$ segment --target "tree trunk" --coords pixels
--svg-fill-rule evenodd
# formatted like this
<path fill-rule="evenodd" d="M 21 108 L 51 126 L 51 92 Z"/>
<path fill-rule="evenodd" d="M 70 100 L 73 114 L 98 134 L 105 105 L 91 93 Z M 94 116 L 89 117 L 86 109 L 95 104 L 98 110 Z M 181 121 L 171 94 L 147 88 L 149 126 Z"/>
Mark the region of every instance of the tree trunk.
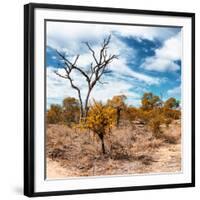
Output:
<path fill-rule="evenodd" d="M 80 101 L 80 116 L 79 120 L 83 119 L 84 117 L 84 112 L 83 108 L 82 101 L 78 100 Z"/>
<path fill-rule="evenodd" d="M 92 90 L 92 88 L 89 88 L 86 98 L 85 103 L 85 117 L 87 117 L 89 108 L 88 107 L 88 103 L 90 94 Z"/>
<path fill-rule="evenodd" d="M 103 154 L 107 153 L 105 151 L 104 138 L 102 141 L 102 150 Z"/>
<path fill-rule="evenodd" d="M 102 134 L 99 134 L 99 137 L 101 141 L 102 149 L 102 153 L 105 154 L 106 153 L 105 149 L 104 140 L 104 134 L 100 133 Z"/>
<path fill-rule="evenodd" d="M 117 109 L 117 115 L 116 122 L 116 126 L 119 127 L 120 118 L 121 110 L 119 109 Z"/>
<path fill-rule="evenodd" d="M 78 91 L 78 95 L 80 106 L 80 116 L 79 121 L 84 118 L 84 113 L 83 104 L 81 96 L 80 91 Z"/>
<path fill-rule="evenodd" d="M 84 113 L 82 107 L 80 105 L 80 113 L 79 122 L 83 117 L 84 119 Z"/>

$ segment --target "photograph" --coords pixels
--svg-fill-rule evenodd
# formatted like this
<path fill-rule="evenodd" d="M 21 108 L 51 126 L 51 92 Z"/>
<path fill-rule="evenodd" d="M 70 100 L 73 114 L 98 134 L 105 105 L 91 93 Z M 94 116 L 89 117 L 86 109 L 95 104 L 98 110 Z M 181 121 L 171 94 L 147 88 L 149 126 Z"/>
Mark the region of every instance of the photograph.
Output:
<path fill-rule="evenodd" d="M 45 43 L 44 47 L 45 93 L 44 103 L 45 107 L 45 175 L 46 179 L 70 179 L 84 177 L 105 177 L 165 174 L 176 174 L 182 172 L 182 141 L 182 81 L 183 39 L 181 26 L 149 25 L 134 23 L 114 23 L 67 20 L 45 19 L 44 30 Z"/>

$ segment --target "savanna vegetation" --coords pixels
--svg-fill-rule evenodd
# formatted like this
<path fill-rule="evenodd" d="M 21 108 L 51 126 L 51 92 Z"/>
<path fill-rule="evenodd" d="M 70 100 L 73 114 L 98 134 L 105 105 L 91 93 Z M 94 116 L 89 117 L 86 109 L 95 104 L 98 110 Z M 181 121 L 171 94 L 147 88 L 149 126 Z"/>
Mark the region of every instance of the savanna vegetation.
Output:
<path fill-rule="evenodd" d="M 130 106 L 125 103 L 126 97 L 125 95 L 114 96 L 112 99 L 110 99 L 105 103 L 93 101 L 93 102 L 89 108 L 87 115 L 84 119 L 80 117 L 80 106 L 77 99 L 70 97 L 64 99 L 62 106 L 58 105 L 51 105 L 51 106 L 47 113 L 47 124 L 55 124 L 66 125 L 70 127 L 87 131 L 91 131 L 96 134 L 99 138 L 102 145 L 102 153 L 105 154 L 106 152 L 104 142 L 104 135 L 111 133 L 112 129 L 120 128 L 130 126 L 134 131 L 134 126 L 135 122 L 144 126 L 148 128 L 152 133 L 154 138 L 161 138 L 165 137 L 163 134 L 162 127 L 168 128 L 171 123 L 175 120 L 180 120 L 181 114 L 179 107 L 179 102 L 174 98 L 170 98 L 164 102 L 157 96 L 151 93 L 144 93 L 141 102 L 141 107 L 137 108 L 137 107 Z"/>

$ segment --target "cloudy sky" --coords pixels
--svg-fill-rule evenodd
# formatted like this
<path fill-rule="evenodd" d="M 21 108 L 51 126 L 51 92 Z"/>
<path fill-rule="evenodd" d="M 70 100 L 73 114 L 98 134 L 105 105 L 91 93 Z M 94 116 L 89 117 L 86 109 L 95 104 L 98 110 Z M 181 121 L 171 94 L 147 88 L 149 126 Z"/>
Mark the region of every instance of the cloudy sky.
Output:
<path fill-rule="evenodd" d="M 181 74 L 181 28 L 173 27 L 134 26 L 120 25 L 92 24 L 65 22 L 60 22 L 48 21 L 46 25 L 46 57 L 47 103 L 48 109 L 51 104 L 61 104 L 64 98 L 70 96 L 77 97 L 76 91 L 71 88 L 69 81 L 58 77 L 54 72 L 64 73 L 62 67 L 62 63 L 57 55 L 56 50 L 63 52 L 68 59 L 72 61 L 78 53 L 80 56 L 76 65 L 85 70 L 93 60 L 92 56 L 84 42 L 89 42 L 92 48 L 97 52 L 100 50 L 103 39 L 111 35 L 111 41 L 109 45 L 108 53 L 119 55 L 119 58 L 113 61 L 108 67 L 111 71 L 111 73 L 102 77 L 102 82 L 106 82 L 106 84 L 98 84 L 93 90 L 91 94 L 91 99 L 99 100 L 104 102 L 108 99 L 115 95 L 125 94 L 127 97 L 127 103 L 136 106 L 140 106 L 140 99 L 144 92 L 152 92 L 157 95 L 161 96 L 165 100 L 170 97 L 174 97 L 180 100 Z M 87 88 L 87 82 L 77 73 L 72 73 L 73 77 L 74 83 L 80 87 L 83 98 L 86 94 Z"/>

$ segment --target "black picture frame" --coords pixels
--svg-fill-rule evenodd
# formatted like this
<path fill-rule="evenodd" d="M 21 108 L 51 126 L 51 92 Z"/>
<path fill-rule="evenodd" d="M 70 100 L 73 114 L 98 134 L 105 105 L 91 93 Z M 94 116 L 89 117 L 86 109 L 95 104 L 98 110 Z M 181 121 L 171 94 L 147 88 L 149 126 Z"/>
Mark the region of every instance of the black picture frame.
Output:
<path fill-rule="evenodd" d="M 67 5 L 45 4 L 41 4 L 31 3 L 24 6 L 24 195 L 31 197 L 41 196 L 64 195 L 81 194 L 88 193 L 115 192 L 141 190 L 159 189 L 166 188 L 172 188 L 195 187 L 195 13 L 176 12 L 158 11 L 127 9 L 117 8 L 95 7 L 79 6 Z M 191 137 L 192 144 L 191 167 L 191 175 L 192 179 L 191 183 L 170 184 L 160 185 L 155 185 L 133 186 L 128 187 L 106 188 L 77 190 L 57 191 L 35 192 L 34 177 L 35 176 L 34 169 L 35 162 L 34 159 L 34 153 L 35 149 L 34 145 L 34 134 L 35 128 L 34 123 L 35 115 L 34 110 L 35 96 L 34 57 L 34 18 L 35 20 L 34 12 L 36 8 L 50 9 L 67 10 L 91 11 L 100 12 L 116 13 L 141 14 L 145 14 L 159 16 L 168 16 L 187 17 L 191 18 L 192 22 L 192 53 L 191 51 L 192 59 L 191 67 L 192 73 L 192 86 L 191 90 L 192 94 L 192 107 L 191 114 L 192 118 Z"/>

